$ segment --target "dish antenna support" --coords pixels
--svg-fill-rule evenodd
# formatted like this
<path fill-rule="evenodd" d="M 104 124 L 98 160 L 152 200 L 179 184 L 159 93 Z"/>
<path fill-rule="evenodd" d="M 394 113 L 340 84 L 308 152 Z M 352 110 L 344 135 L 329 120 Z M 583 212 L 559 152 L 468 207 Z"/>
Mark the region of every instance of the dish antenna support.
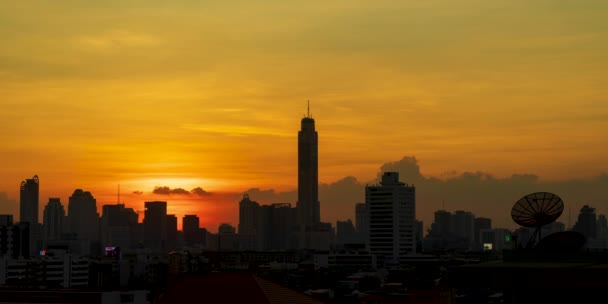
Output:
<path fill-rule="evenodd" d="M 524 227 L 535 228 L 534 232 L 526 244 L 526 248 L 532 248 L 536 242 L 542 240 L 542 226 L 549 224 L 557 220 L 562 213 L 564 209 L 563 201 L 560 197 L 552 193 L 546 192 L 536 192 L 527 195 L 518 200 L 513 207 L 511 211 L 511 217 L 516 223 Z"/>

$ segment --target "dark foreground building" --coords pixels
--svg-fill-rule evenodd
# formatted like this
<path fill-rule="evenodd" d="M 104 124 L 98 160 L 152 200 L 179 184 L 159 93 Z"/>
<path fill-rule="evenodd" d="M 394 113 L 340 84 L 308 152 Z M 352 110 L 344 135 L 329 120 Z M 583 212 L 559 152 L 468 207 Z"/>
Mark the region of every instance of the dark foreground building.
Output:
<path fill-rule="evenodd" d="M 503 261 L 497 262 L 458 266 L 449 268 L 449 279 L 450 285 L 458 290 L 459 295 L 457 303 L 486 303 L 487 298 L 493 294 L 502 294 L 505 303 L 608 303 L 608 294 L 605 289 L 608 285 L 608 253 L 580 252 L 567 253 L 529 252 L 505 252 Z"/>

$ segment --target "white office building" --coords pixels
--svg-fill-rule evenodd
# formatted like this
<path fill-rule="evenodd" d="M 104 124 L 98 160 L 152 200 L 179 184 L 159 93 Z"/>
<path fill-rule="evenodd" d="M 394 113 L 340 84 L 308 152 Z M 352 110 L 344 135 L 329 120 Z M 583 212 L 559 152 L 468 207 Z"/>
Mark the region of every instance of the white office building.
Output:
<path fill-rule="evenodd" d="M 369 244 L 370 252 L 375 255 L 379 266 L 392 267 L 396 267 L 400 265 L 400 260 L 409 256 L 415 254 L 416 244 L 415 233 L 415 186 L 411 186 L 399 181 L 399 174 L 396 172 L 385 172 L 379 185 L 366 186 L 366 203 L 368 207 L 369 221 Z"/>

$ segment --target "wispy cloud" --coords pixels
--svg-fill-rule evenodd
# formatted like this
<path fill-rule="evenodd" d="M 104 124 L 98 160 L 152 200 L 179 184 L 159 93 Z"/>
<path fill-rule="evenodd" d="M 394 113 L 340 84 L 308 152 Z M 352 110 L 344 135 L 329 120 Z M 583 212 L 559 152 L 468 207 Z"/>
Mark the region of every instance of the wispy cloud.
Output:
<path fill-rule="evenodd" d="M 113 30 L 94 34 L 77 37 L 76 40 L 81 46 L 88 49 L 107 50 L 128 47 L 139 47 L 154 46 L 161 43 L 161 39 L 155 36 L 144 33 L 138 33 L 126 30 Z"/>

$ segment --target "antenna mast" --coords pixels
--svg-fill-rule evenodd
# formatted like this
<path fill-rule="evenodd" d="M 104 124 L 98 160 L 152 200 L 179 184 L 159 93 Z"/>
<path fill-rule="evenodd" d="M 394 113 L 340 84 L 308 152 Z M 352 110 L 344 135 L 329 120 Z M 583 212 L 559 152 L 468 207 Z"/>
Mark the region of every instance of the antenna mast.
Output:
<path fill-rule="evenodd" d="M 117 204 L 120 204 L 120 184 L 118 184 L 118 188 L 117 199 Z"/>
<path fill-rule="evenodd" d="M 307 104 L 307 117 L 310 118 L 311 118 L 310 113 L 310 102 L 308 99 Z"/>

